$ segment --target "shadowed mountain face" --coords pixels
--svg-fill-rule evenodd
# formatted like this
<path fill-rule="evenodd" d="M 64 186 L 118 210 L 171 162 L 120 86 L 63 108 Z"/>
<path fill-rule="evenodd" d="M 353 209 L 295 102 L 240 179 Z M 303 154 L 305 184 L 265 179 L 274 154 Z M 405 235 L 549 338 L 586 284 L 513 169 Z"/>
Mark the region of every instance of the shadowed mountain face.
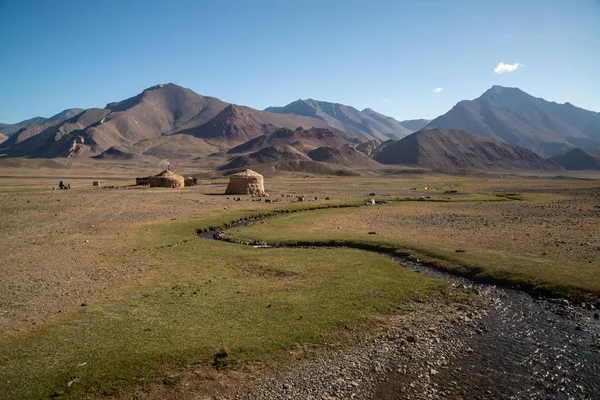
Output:
<path fill-rule="evenodd" d="M 353 168 L 377 168 L 382 166 L 377 162 L 352 146 L 347 144 L 339 146 L 331 147 L 326 146 L 315 149 L 307 153 L 307 154 L 312 160 L 317 161 L 341 165 Z"/>
<path fill-rule="evenodd" d="M 231 161 L 219 168 L 220 170 L 243 168 L 255 165 L 270 163 L 278 163 L 299 160 L 309 160 L 309 158 L 295 148 L 285 145 L 278 146 L 271 146 L 263 148 L 256 152 L 251 153 L 247 155 L 238 156 L 234 157 Z"/>
<path fill-rule="evenodd" d="M 273 146 L 288 145 L 304 151 L 308 151 L 321 146 L 334 146 L 348 143 L 348 141 L 329 129 L 312 128 L 307 130 L 300 128 L 294 130 L 282 128 L 271 133 L 265 134 L 233 148 L 228 151 L 229 154 L 243 153 L 248 152 L 254 152 L 266 147 Z"/>
<path fill-rule="evenodd" d="M 586 149 L 576 148 L 566 153 L 551 157 L 551 160 L 568 170 L 600 170 L 600 151 Z"/>
<path fill-rule="evenodd" d="M 362 137 L 362 141 L 374 139 L 385 140 L 392 138 L 401 138 L 411 133 L 411 131 L 402 126 L 399 122 L 392 118 L 378 113 L 370 109 L 365 109 L 362 112 L 352 107 L 340 104 L 313 100 L 310 99 L 306 100 L 299 100 L 282 107 L 268 107 L 265 111 L 282 114 L 295 114 L 319 119 L 325 122 L 329 127 L 356 134 Z"/>
<path fill-rule="evenodd" d="M 262 125 L 249 113 L 243 110 L 241 107 L 232 104 L 229 105 L 213 118 L 199 127 L 180 132 L 187 133 L 199 138 L 209 139 L 220 142 L 232 143 L 243 143 L 276 128 L 271 125 Z"/>
<path fill-rule="evenodd" d="M 546 156 L 558 154 L 577 146 L 600 149 L 600 113 L 593 112 L 576 107 L 569 103 L 559 104 L 531 96 L 519 89 L 494 86 L 477 99 L 470 101 L 461 101 L 447 113 L 433 120 L 425 129 L 458 129 L 503 141 L 509 144 L 524 147 Z"/>
<path fill-rule="evenodd" d="M 437 129 L 420 131 L 413 134 L 388 146 L 380 153 L 373 158 L 383 164 L 404 164 L 441 170 L 455 170 L 459 169 L 480 170 L 523 170 L 556 171 L 561 169 L 557 164 L 536 154 L 530 150 L 509 145 L 500 141 L 479 136 L 462 131 Z"/>

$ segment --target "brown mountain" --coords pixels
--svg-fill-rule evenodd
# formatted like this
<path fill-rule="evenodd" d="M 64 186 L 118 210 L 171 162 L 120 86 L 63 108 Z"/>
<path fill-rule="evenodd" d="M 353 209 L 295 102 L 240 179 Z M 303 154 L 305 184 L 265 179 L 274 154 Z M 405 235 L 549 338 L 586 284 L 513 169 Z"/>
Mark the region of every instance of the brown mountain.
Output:
<path fill-rule="evenodd" d="M 285 128 L 278 129 L 274 132 L 265 134 L 233 148 L 228 151 L 229 154 L 233 154 L 257 151 L 265 147 L 273 146 L 288 145 L 296 148 L 302 151 L 309 151 L 315 148 L 323 146 L 332 146 L 346 144 L 349 142 L 330 129 L 313 128 L 309 129 L 304 129 L 300 128 L 293 130 Z"/>
<path fill-rule="evenodd" d="M 524 147 L 543 155 L 550 156 L 562 153 L 575 147 L 582 147 L 600 149 L 600 113 L 586 110 L 576 107 L 569 103 L 559 104 L 534 97 L 516 88 L 494 86 L 479 97 L 471 101 L 461 101 L 448 112 L 429 123 L 425 129 L 457 129 L 500 140 L 512 145 Z"/>
<path fill-rule="evenodd" d="M 199 95 L 188 89 L 172 84 L 153 86 L 134 97 L 123 101 L 108 104 L 105 109 L 89 109 L 65 121 L 55 124 L 49 123 L 39 128 L 32 127 L 18 134 L 19 138 L 1 147 L 10 156 L 49 157 L 47 158 L 87 154 L 98 154 L 114 146 L 130 146 L 142 140 L 154 138 L 173 132 L 192 118 L 199 123 L 206 122 L 228 105 L 217 99 Z"/>
<path fill-rule="evenodd" d="M 87 127 L 97 123 L 97 121 L 108 114 L 108 110 L 102 109 L 88 109 L 67 120 L 61 121 L 49 121 L 42 125 L 33 125 L 22 129 L 0 146 L 6 148 L 0 152 L 6 152 L 11 156 L 30 156 L 47 158 L 64 157 L 81 154 L 94 148 L 95 143 L 83 130 Z"/>
<path fill-rule="evenodd" d="M 468 133 L 463 131 L 437 129 L 420 131 L 413 134 L 390 145 L 373 158 L 381 163 L 386 164 L 403 164 L 441 170 L 454 170 L 458 169 L 477 170 L 521 170 L 556 171 L 562 169 L 557 164 L 536 154 L 530 150 L 509 145 L 503 142 Z"/>
<path fill-rule="evenodd" d="M 309 99 L 295 101 L 283 107 L 270 107 L 264 110 L 272 113 L 285 114 L 293 114 L 305 116 L 322 120 L 329 127 L 358 135 L 361 141 L 374 139 L 385 140 L 392 138 L 401 138 L 411 133 L 411 131 L 402 126 L 399 122 L 392 118 L 378 113 L 370 109 L 366 109 L 361 112 L 353 107 L 340 104 Z M 352 137 L 347 137 L 347 139 L 352 139 Z"/>
<path fill-rule="evenodd" d="M 355 148 L 354 146 L 347 144 L 345 145 L 330 147 L 326 146 L 320 147 L 309 152 L 307 154 L 312 160 L 317 161 L 341 165 L 352 168 L 378 168 L 382 165 Z"/>
<path fill-rule="evenodd" d="M 576 148 L 566 153 L 551 157 L 551 160 L 564 168 L 568 170 L 600 170 L 600 152 L 593 150 Z"/>
<path fill-rule="evenodd" d="M 188 157 L 195 153 L 204 155 L 208 152 L 215 152 L 271 131 L 279 127 L 294 128 L 299 126 L 310 127 L 327 127 L 322 120 L 302 116 L 274 114 L 240 106 L 231 105 L 215 98 L 202 96 L 188 89 L 172 84 L 165 84 L 152 87 L 133 97 L 119 102 L 110 103 L 103 109 L 89 109 L 64 121 L 48 121 L 40 125 L 31 125 L 19 131 L 16 138 L 0 145 L 0 153 L 6 156 L 49 157 L 68 157 L 78 155 L 97 155 L 112 147 L 128 149 L 143 141 L 143 152 L 150 152 L 162 155 L 167 154 L 178 157 L 177 149 L 184 150 L 182 157 Z M 180 144 L 185 140 L 178 134 L 194 137 L 200 140 L 187 140 L 188 144 L 196 147 L 182 147 L 160 138 L 174 136 Z M 68 116 L 71 112 L 64 111 L 60 116 Z M 161 142 L 152 146 L 153 141 Z"/>
<path fill-rule="evenodd" d="M 283 145 L 278 146 L 271 146 L 263 148 L 256 152 L 245 155 L 237 156 L 232 159 L 226 164 L 219 168 L 220 170 L 242 168 L 262 164 L 271 163 L 275 163 L 299 160 L 310 160 L 307 156 L 291 146 Z"/>
<path fill-rule="evenodd" d="M 230 104 L 209 121 L 195 128 L 180 131 L 180 133 L 190 134 L 198 138 L 211 139 L 208 141 L 213 141 L 219 143 L 223 142 L 229 144 L 242 143 L 261 135 L 271 130 L 275 130 L 275 127 L 271 125 L 262 125 L 248 112 L 236 105 Z"/>
<path fill-rule="evenodd" d="M 2 133 L 0 133 L 0 143 L 1 143 L 7 140 L 8 138 L 8 136 Z"/>

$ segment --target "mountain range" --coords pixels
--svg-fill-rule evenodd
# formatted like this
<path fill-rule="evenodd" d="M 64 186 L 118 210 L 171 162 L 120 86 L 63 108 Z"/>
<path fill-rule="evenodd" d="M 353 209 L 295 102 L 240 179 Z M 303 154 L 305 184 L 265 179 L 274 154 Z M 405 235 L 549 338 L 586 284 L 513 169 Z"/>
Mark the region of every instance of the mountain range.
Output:
<path fill-rule="evenodd" d="M 278 114 L 294 114 L 318 119 L 324 122 L 328 126 L 339 130 L 340 131 L 356 134 L 363 138 L 370 140 L 375 139 L 385 140 L 390 139 L 399 139 L 413 132 L 405 127 L 398 121 L 390 117 L 380 114 L 369 108 L 360 111 L 350 106 L 339 104 L 310 99 L 306 100 L 299 100 L 282 107 L 267 107 L 265 111 Z"/>
<path fill-rule="evenodd" d="M 600 113 L 586 110 L 576 107 L 569 103 L 560 104 L 533 97 L 517 88 L 494 86 L 473 101 L 461 101 L 445 114 L 436 118 L 427 125 L 424 129 L 458 129 L 495 139 L 501 140 L 509 144 L 530 149 L 541 155 L 550 156 L 563 153 L 576 147 L 600 149 Z"/>
<path fill-rule="evenodd" d="M 325 165 L 337 165 L 340 170 L 385 168 L 384 164 L 408 165 L 432 169 L 521 170 L 554 171 L 560 169 L 600 168 L 594 161 L 600 146 L 600 114 L 568 104 L 558 104 L 531 96 L 517 88 L 493 87 L 474 100 L 461 101 L 447 113 L 433 120 L 415 120 L 399 121 L 368 108 L 361 111 L 350 106 L 310 99 L 296 101 L 282 107 L 269 107 L 263 110 L 228 103 L 216 98 L 201 95 L 175 84 L 162 84 L 151 87 L 128 99 L 107 104 L 104 108 L 68 109 L 50 118 L 37 117 L 14 125 L 0 124 L 0 153 L 0 157 L 54 158 L 59 157 L 93 157 L 98 160 L 157 158 L 176 158 L 190 160 L 211 168 L 229 169 L 268 164 L 275 170 L 300 170 L 307 168 L 322 171 L 333 171 Z M 592 161 L 577 164 L 572 161 L 583 157 Z M 558 154 L 571 151 L 562 159 Z"/>
<path fill-rule="evenodd" d="M 47 122 L 64 120 L 72 117 L 80 113 L 85 110 L 78 108 L 71 108 L 63 111 L 49 118 L 40 117 L 36 117 L 26 120 L 20 122 L 15 124 L 6 124 L 0 123 L 0 132 L 6 136 L 10 136 L 21 129 L 31 125 L 41 125 Z"/>

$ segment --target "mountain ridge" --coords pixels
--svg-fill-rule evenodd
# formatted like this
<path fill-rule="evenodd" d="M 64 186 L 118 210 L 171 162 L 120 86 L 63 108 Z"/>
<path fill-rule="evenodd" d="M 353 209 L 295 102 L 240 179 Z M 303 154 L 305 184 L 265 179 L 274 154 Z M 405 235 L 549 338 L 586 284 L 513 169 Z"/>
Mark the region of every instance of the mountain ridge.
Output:
<path fill-rule="evenodd" d="M 557 164 L 540 156 L 528 149 L 509 145 L 501 141 L 476 135 L 464 131 L 436 129 L 432 130 L 422 130 L 389 145 L 373 158 L 383 164 L 403 164 L 441 170 L 455 170 L 459 169 L 476 170 L 523 170 L 556 171 L 561 169 Z"/>
<path fill-rule="evenodd" d="M 520 89 L 494 85 L 475 100 L 464 100 L 459 102 L 449 111 L 430 122 L 424 129 L 457 129 L 500 140 L 512 145 L 524 147 L 546 156 L 558 154 L 584 144 L 585 147 L 600 148 L 600 113 L 576 107 L 569 103 L 560 104 L 532 96 Z"/>
<path fill-rule="evenodd" d="M 370 109 L 365 109 L 362 112 L 353 107 L 338 103 L 334 103 L 309 99 L 304 100 L 300 99 L 282 107 L 269 107 L 264 110 L 268 112 L 283 114 L 294 114 L 312 117 L 322 120 L 331 127 L 344 131 L 360 135 L 363 140 L 370 140 L 374 139 L 385 140 L 392 138 L 401 138 L 413 132 L 400 125 L 399 121 L 392 118 L 378 113 Z"/>

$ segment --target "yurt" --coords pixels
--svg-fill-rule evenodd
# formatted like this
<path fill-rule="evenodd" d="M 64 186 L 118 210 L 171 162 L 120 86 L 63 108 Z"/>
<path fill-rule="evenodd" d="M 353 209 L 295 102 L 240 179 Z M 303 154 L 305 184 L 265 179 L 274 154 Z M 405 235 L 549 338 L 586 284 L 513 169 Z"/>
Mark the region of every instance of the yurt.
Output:
<path fill-rule="evenodd" d="M 231 175 L 225 194 L 245 194 L 257 196 L 263 196 L 266 194 L 264 188 L 264 180 L 262 175 L 252 170 L 248 169 L 247 170 Z"/>
<path fill-rule="evenodd" d="M 151 187 L 160 187 L 175 188 L 184 187 L 184 177 L 180 175 L 167 170 L 165 170 L 159 174 L 148 178 L 148 182 Z"/>

